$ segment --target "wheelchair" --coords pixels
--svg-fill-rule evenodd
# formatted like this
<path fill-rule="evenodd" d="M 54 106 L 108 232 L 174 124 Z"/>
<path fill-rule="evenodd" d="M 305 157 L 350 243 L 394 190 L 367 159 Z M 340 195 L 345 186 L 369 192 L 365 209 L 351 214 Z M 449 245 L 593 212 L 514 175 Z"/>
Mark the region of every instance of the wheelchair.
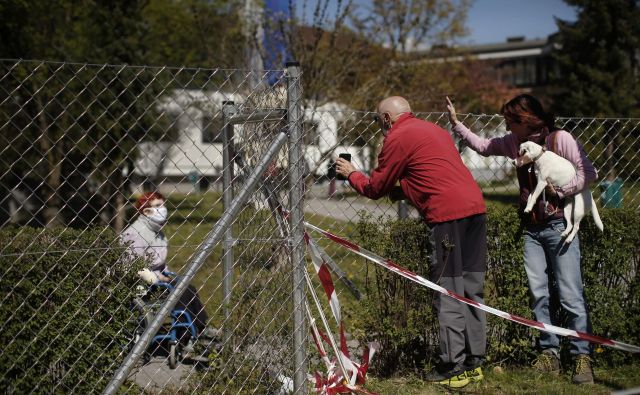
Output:
<path fill-rule="evenodd" d="M 193 352 L 194 343 L 197 337 L 197 331 L 193 318 L 189 312 L 181 308 L 174 308 L 153 338 L 143 357 L 143 363 L 147 363 L 158 350 L 166 350 L 168 358 L 169 367 L 174 370 L 182 358 Z M 132 345 L 136 343 L 150 324 L 170 293 L 174 288 L 173 284 L 161 281 L 153 284 L 146 288 L 141 286 L 131 305 L 133 313 L 134 328 L 130 341 Z M 176 273 L 166 271 L 162 273 L 168 277 L 175 277 Z"/>

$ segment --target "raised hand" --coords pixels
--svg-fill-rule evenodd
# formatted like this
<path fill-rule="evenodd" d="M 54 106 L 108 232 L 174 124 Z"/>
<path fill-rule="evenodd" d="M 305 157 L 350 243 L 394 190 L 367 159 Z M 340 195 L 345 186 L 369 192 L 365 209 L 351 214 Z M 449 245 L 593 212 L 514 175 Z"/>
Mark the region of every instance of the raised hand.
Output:
<path fill-rule="evenodd" d="M 446 107 L 448 112 L 449 120 L 452 125 L 455 125 L 458 121 L 456 114 L 455 107 L 447 95 L 446 97 Z"/>

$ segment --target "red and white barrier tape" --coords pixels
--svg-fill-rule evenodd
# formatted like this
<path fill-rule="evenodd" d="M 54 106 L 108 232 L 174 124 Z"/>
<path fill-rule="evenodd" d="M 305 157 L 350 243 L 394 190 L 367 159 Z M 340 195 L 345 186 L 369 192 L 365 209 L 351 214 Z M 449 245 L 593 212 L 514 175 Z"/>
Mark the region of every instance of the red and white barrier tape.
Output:
<path fill-rule="evenodd" d="M 634 353 L 640 353 L 640 347 L 630 344 L 605 338 L 528 319 L 499 310 L 476 302 L 448 290 L 398 265 L 392 261 L 384 258 L 349 241 L 333 234 L 318 227 L 305 222 L 305 226 L 310 229 L 320 233 L 331 240 L 365 258 L 384 267 L 389 270 L 417 283 L 472 306 L 511 321 L 533 328 L 562 336 L 567 336 L 584 340 L 617 349 Z"/>
<path fill-rule="evenodd" d="M 345 393 L 371 394 L 358 386 L 364 384 L 370 360 L 376 350 L 376 344 L 372 343 L 365 347 L 361 364 L 354 362 L 349 355 L 339 303 L 332 278 L 328 266 L 322 257 L 321 249 L 309 235 L 305 232 L 305 238 L 316 272 L 329 301 L 330 307 L 339 328 L 340 342 L 340 347 L 338 348 L 332 336 L 327 336 L 318 330 L 309 311 L 310 319 L 312 323 L 312 332 L 315 344 L 323 360 L 327 366 L 327 378 L 323 377 L 318 371 L 310 378 L 315 384 L 316 393 L 331 395 Z M 330 344 L 336 353 L 338 358 L 337 362 L 340 367 L 340 371 L 336 370 L 336 365 L 329 362 L 322 344 L 322 339 Z M 326 330 L 330 333 L 328 326 L 320 308 L 315 292 L 307 275 L 306 277 L 309 284 L 310 291 L 317 305 Z"/>
<path fill-rule="evenodd" d="M 333 361 L 329 360 L 328 355 L 323 346 L 323 340 L 330 345 L 336 356 L 341 354 L 341 352 L 336 344 L 321 306 L 312 283 L 307 272 L 305 271 L 305 279 L 307 282 L 308 288 L 315 304 L 323 324 L 327 332 L 328 336 L 321 332 L 315 324 L 315 320 L 312 316 L 307 303 L 307 311 L 310 321 L 314 343 L 325 365 L 327 373 L 326 379 L 319 371 L 312 375 L 308 375 L 310 381 L 314 383 L 316 392 L 323 394 L 327 394 L 331 391 L 335 390 L 335 387 L 342 384 L 349 376 L 342 358 L 333 359 Z"/>
<path fill-rule="evenodd" d="M 325 365 L 328 371 L 334 369 L 334 364 L 329 360 L 328 355 L 324 347 L 322 340 L 330 344 L 330 339 L 327 339 L 326 335 L 319 330 L 311 313 L 308 302 L 305 305 L 308 319 L 310 324 L 312 336 L 321 358 Z M 308 280 L 308 276 L 306 276 Z M 314 296 L 314 300 L 316 299 Z M 322 312 L 319 313 L 322 314 Z M 324 324 L 324 318 L 323 321 Z"/>
<path fill-rule="evenodd" d="M 308 375 L 311 382 L 315 384 L 315 393 L 330 395 L 352 393 L 367 395 L 376 395 L 375 393 L 371 393 L 360 387 L 365 383 L 369 363 L 378 348 L 377 343 L 370 343 L 363 349 L 362 364 L 355 363 L 350 357 L 344 333 L 344 328 L 341 316 L 340 306 L 328 266 L 323 257 L 328 256 L 305 231 L 304 239 L 309 248 L 314 267 L 329 301 L 332 312 L 338 324 L 341 345 L 339 350 L 336 345 L 327 322 L 321 309 L 316 295 L 307 273 L 305 271 L 305 278 L 326 330 L 329 336 L 321 332 L 315 325 L 315 321 L 307 305 L 307 313 L 310 321 L 314 343 L 327 369 L 327 378 L 323 377 L 321 373 L 317 372 L 313 375 Z M 337 370 L 336 364 L 330 361 L 322 343 L 323 340 L 332 347 L 338 357 L 336 361 L 340 367 L 341 372 Z M 289 217 L 289 212 L 284 210 L 280 204 L 278 212 L 285 220 Z"/>

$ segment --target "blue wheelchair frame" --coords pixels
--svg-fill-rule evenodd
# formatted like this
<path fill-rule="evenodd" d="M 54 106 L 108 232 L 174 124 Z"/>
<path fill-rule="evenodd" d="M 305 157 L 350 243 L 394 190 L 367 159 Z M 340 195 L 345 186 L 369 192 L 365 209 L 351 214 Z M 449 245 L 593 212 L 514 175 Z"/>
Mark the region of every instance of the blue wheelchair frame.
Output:
<path fill-rule="evenodd" d="M 172 321 L 171 326 L 167 334 L 157 335 L 152 339 L 152 343 L 167 340 L 172 343 L 177 343 L 178 339 L 177 332 L 179 328 L 186 328 L 190 333 L 193 338 L 196 338 L 196 328 L 189 312 L 183 309 L 174 309 L 171 313 Z M 159 282 L 151 286 L 151 291 L 155 288 L 165 288 L 171 291 L 175 288 L 172 284 L 165 282 Z"/>
<path fill-rule="evenodd" d="M 183 327 L 186 332 L 190 334 L 191 339 L 196 339 L 197 333 L 194 321 L 189 312 L 181 308 L 176 308 L 171 311 L 171 325 L 168 331 L 163 334 L 156 334 L 153 338 L 150 345 L 158 344 L 164 341 L 168 341 L 169 347 L 169 364 L 172 369 L 176 367 L 177 363 L 177 357 L 180 352 L 179 347 L 179 332 Z M 170 292 L 174 290 L 174 285 L 168 282 L 161 281 L 150 286 L 148 292 L 152 292 L 158 289 L 165 289 Z M 163 275 L 170 277 L 178 277 L 174 272 L 163 271 Z"/>

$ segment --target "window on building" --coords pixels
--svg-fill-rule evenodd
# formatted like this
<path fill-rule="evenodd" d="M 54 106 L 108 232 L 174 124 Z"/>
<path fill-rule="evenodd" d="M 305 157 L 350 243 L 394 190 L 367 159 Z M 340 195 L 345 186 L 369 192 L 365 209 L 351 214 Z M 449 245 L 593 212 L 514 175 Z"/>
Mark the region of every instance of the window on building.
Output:
<path fill-rule="evenodd" d="M 537 86 L 540 82 L 538 76 L 539 75 L 538 66 L 538 59 L 533 57 L 529 57 L 525 58 L 512 59 L 502 62 L 498 67 L 498 75 L 501 80 L 509 85 L 518 87 L 527 86 Z"/>

